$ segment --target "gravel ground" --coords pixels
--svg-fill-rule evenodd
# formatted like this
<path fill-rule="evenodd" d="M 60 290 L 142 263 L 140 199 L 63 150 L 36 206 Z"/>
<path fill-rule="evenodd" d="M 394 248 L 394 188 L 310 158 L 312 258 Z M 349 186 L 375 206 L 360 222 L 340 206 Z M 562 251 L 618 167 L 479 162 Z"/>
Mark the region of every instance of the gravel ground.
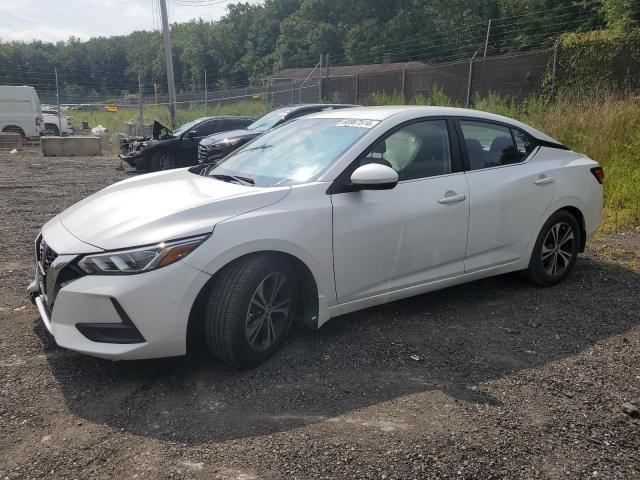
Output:
<path fill-rule="evenodd" d="M 105 158 L 43 158 L 33 155 L 0 155 L 0 328 L 0 479 L 182 478 L 187 479 L 330 478 L 553 478 L 640 478 L 640 420 L 632 405 L 640 406 L 640 228 L 592 240 L 571 276 L 562 285 L 547 289 L 534 288 L 509 275 L 452 288 L 333 319 L 319 331 L 297 330 L 284 350 L 263 366 L 250 371 L 234 371 L 201 354 L 177 359 L 119 363 L 95 359 L 58 348 L 43 327 L 24 290 L 33 276 L 32 242 L 44 221 L 81 198 L 132 173 L 115 170 L 117 160 Z"/>

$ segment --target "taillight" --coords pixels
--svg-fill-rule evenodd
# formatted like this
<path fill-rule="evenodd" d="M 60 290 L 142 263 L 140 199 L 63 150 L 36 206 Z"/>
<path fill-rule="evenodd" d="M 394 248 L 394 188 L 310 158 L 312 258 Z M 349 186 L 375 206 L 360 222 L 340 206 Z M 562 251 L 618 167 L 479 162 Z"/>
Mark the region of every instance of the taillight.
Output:
<path fill-rule="evenodd" d="M 594 167 L 590 169 L 591 172 L 594 176 L 598 182 L 598 183 L 603 184 L 605 176 L 603 167 L 597 166 L 599 167 Z"/>
<path fill-rule="evenodd" d="M 36 127 L 41 127 L 41 118 L 39 117 L 35 117 L 35 123 Z"/>

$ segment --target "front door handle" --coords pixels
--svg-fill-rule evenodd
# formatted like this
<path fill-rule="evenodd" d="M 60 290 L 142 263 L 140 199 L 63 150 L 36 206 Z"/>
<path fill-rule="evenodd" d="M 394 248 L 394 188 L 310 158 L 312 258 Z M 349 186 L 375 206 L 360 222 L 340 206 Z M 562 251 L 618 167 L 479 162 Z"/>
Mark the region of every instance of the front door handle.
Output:
<path fill-rule="evenodd" d="M 534 181 L 533 183 L 536 185 L 544 185 L 553 183 L 555 181 L 553 177 L 551 177 L 541 176 L 541 177 Z"/>
<path fill-rule="evenodd" d="M 464 194 L 456 194 L 455 192 L 449 191 L 450 192 L 446 192 L 444 197 L 438 200 L 439 205 L 440 204 L 449 204 L 458 203 L 464 201 L 468 197 Z"/>

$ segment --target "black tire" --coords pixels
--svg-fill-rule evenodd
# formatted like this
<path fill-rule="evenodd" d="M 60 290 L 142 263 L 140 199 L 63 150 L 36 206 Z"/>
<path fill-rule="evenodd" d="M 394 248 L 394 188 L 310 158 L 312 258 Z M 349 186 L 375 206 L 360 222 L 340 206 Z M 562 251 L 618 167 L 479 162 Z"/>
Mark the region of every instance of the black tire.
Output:
<path fill-rule="evenodd" d="M 562 281 L 574 267 L 581 244 L 581 230 L 575 217 L 569 211 L 561 210 L 552 215 L 544 224 L 537 238 L 527 270 L 522 272 L 522 276 L 528 281 L 536 285 L 545 287 L 555 285 Z"/>
<path fill-rule="evenodd" d="M 150 162 L 151 166 L 151 171 L 155 171 L 168 170 L 175 168 L 175 160 L 173 155 L 170 151 L 164 150 L 160 150 L 153 155 Z"/>
<path fill-rule="evenodd" d="M 205 337 L 211 353 L 224 362 L 235 367 L 248 368 L 256 366 L 264 362 L 280 348 L 285 341 L 294 317 L 297 297 L 297 289 L 294 270 L 286 261 L 276 255 L 255 254 L 236 261 L 223 269 L 217 274 L 211 289 L 205 313 L 204 324 Z M 267 308 L 261 308 L 256 300 L 261 296 L 258 291 L 262 292 Z M 288 311 L 284 313 L 276 306 L 284 304 L 285 298 L 289 301 Z M 277 292 L 272 299 L 268 299 L 270 284 Z M 279 289 L 275 288 L 276 283 L 284 279 Z"/>
<path fill-rule="evenodd" d="M 57 125 L 51 124 L 45 124 L 45 135 L 48 136 L 59 136 L 59 130 Z"/>

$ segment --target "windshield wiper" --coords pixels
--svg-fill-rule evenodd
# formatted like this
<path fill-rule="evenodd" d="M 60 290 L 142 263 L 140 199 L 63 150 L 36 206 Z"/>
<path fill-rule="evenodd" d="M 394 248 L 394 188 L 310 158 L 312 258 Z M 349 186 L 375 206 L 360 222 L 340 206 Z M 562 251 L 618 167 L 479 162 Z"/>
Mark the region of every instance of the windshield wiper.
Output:
<path fill-rule="evenodd" d="M 252 186 L 256 183 L 253 179 L 245 177 L 223 174 L 215 174 L 213 175 L 209 175 L 210 177 L 218 179 L 222 181 L 231 182 L 235 182 L 247 186 Z"/>

